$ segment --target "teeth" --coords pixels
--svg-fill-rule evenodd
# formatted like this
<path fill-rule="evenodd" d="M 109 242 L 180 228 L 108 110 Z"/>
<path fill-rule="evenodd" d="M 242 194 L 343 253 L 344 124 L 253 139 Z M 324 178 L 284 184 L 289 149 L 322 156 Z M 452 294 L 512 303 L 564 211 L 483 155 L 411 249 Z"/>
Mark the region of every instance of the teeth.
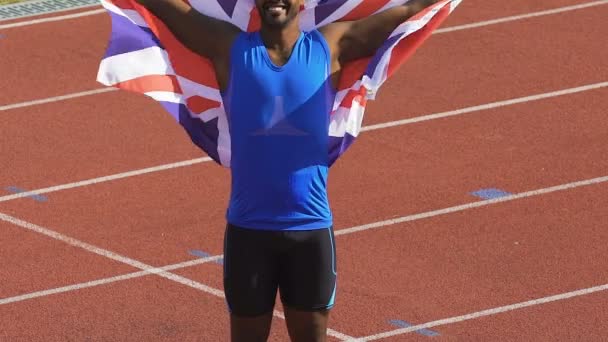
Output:
<path fill-rule="evenodd" d="M 281 6 L 269 6 L 268 9 L 269 11 L 277 13 L 282 11 L 285 9 Z"/>

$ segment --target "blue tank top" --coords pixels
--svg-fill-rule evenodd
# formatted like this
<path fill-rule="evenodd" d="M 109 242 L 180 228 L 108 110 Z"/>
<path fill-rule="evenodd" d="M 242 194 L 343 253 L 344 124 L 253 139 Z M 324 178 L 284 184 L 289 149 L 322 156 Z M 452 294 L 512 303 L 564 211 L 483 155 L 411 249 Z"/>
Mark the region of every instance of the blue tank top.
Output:
<path fill-rule="evenodd" d="M 329 48 L 323 36 L 317 31 L 301 33 L 286 64 L 282 66 L 275 65 L 270 58 L 259 33 L 242 33 L 236 40 L 231 51 L 231 68 L 229 86 L 222 95 L 228 119 L 232 154 L 230 167 L 232 172 L 230 203 L 227 212 L 227 222 L 245 228 L 265 230 L 308 230 L 326 228 L 332 226 L 332 217 L 327 194 L 328 152 L 328 134 L 329 116 L 336 95 L 329 78 L 331 69 Z"/>

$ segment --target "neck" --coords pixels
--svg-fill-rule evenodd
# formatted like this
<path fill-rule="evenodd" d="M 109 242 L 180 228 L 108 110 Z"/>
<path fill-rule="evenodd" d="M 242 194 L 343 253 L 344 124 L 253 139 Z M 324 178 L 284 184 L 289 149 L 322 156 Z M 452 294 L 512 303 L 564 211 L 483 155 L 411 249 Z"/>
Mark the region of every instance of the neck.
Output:
<path fill-rule="evenodd" d="M 269 27 L 263 25 L 260 30 L 260 34 L 264 44 L 269 49 L 280 51 L 292 50 L 301 33 L 299 26 L 298 20 L 293 20 L 284 27 L 280 28 Z"/>

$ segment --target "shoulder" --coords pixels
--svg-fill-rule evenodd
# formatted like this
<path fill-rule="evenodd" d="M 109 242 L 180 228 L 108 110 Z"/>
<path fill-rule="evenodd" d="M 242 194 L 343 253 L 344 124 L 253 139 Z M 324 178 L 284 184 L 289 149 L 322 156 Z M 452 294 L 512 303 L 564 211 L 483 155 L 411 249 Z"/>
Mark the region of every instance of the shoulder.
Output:
<path fill-rule="evenodd" d="M 338 51 L 340 47 L 341 42 L 345 37 L 351 28 L 354 22 L 350 21 L 346 21 L 342 22 L 336 22 L 323 26 L 317 30 L 322 34 L 331 50 L 334 51 Z"/>
<path fill-rule="evenodd" d="M 308 31 L 304 31 L 303 33 L 304 35 L 304 39 L 307 39 L 313 41 L 322 42 L 326 42 L 326 38 L 325 37 L 319 30 L 315 29 L 315 30 Z"/>
<path fill-rule="evenodd" d="M 258 37 L 258 32 L 240 32 L 233 40 L 230 48 L 231 54 L 236 50 L 242 52 L 249 50 L 255 47 L 260 44 Z"/>
<path fill-rule="evenodd" d="M 318 30 L 325 38 L 328 42 L 335 41 L 339 41 L 344 34 L 349 30 L 353 23 L 353 22 L 347 21 L 342 22 L 336 22 L 326 25 L 322 27 L 318 28 Z"/>
<path fill-rule="evenodd" d="M 324 39 L 326 45 L 332 60 L 333 61 L 337 61 L 341 53 L 341 43 L 352 24 L 352 22 L 347 21 L 343 22 L 335 22 L 324 26 L 317 29 L 319 33 Z"/>
<path fill-rule="evenodd" d="M 325 51 L 328 57 L 331 55 L 331 48 L 329 43 L 321 31 L 315 29 L 310 31 L 303 31 L 304 36 L 303 39 L 306 43 L 305 44 L 310 46 L 315 49 L 321 49 Z"/>

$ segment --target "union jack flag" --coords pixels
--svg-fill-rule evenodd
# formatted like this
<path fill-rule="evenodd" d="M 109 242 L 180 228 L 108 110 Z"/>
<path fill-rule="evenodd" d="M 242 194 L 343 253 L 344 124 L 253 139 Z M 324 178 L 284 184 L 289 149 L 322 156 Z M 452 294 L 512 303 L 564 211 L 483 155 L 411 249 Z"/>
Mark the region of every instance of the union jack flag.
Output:
<path fill-rule="evenodd" d="M 100 0 L 112 19 L 112 33 L 106 53 L 100 64 L 97 80 L 102 84 L 147 95 L 159 102 L 184 128 L 194 143 L 208 154 L 213 160 L 226 167 L 230 167 L 231 153 L 229 124 L 213 69 L 209 60 L 195 54 L 183 46 L 162 22 L 133 0 Z M 354 61 L 344 67 L 330 119 L 328 132 L 330 140 L 328 151 L 330 163 L 334 162 L 352 143 L 360 132 L 367 100 L 372 100 L 381 86 L 414 52 L 449 15 L 462 0 L 444 0 L 435 4 L 398 26 L 373 57 Z M 307 31 L 338 21 L 356 20 L 404 3 L 411 0 L 308 0 L 301 12 L 301 29 Z M 253 0 L 189 0 L 190 5 L 202 13 L 232 23 L 244 31 L 253 31 L 259 28 L 260 20 Z"/>

